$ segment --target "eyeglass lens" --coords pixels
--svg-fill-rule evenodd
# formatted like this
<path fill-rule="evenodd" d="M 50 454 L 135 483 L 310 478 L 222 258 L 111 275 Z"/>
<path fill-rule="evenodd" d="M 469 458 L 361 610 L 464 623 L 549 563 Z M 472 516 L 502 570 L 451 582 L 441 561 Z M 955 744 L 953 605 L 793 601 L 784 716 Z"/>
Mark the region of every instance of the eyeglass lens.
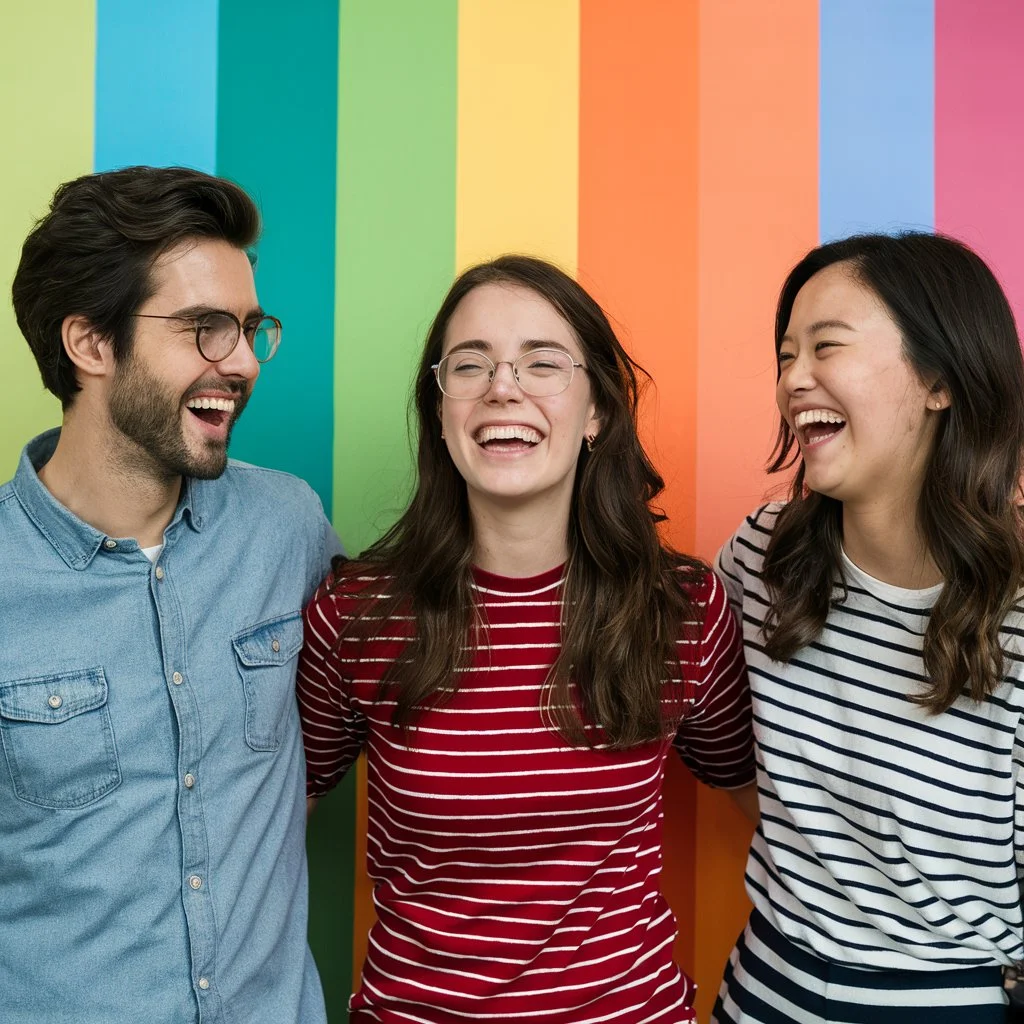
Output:
<path fill-rule="evenodd" d="M 216 362 L 226 358 L 233 350 L 238 341 L 241 332 L 250 346 L 257 360 L 262 363 L 268 361 L 275 353 L 280 343 L 281 327 L 275 319 L 266 317 L 258 321 L 250 322 L 241 327 L 233 317 L 222 313 L 210 313 L 197 323 L 197 343 L 202 354 L 207 360 Z"/>
<path fill-rule="evenodd" d="M 553 349 L 538 349 L 521 355 L 511 366 L 521 390 L 535 397 L 549 397 L 567 390 L 572 378 L 574 369 L 573 359 L 568 353 Z M 479 352 L 469 350 L 453 353 L 441 359 L 437 367 L 437 379 L 442 391 L 452 398 L 480 398 L 489 390 L 496 368 L 495 364 L 486 356 Z"/>

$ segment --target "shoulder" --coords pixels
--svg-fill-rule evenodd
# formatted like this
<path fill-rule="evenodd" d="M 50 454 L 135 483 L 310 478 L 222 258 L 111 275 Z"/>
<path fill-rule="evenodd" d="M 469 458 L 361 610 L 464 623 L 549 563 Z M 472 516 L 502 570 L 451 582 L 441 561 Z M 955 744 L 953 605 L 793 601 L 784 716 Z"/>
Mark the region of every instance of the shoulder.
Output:
<path fill-rule="evenodd" d="M 680 569 L 681 583 L 682 589 L 692 604 L 695 615 L 692 624 L 699 624 L 702 633 L 713 632 L 718 627 L 728 608 L 728 594 L 724 584 L 718 573 L 705 565 L 698 568 Z M 687 632 L 684 626 L 683 635 Z"/>
<path fill-rule="evenodd" d="M 376 602 L 387 599 L 392 595 L 394 578 L 373 568 L 338 557 L 335 561 L 331 571 L 317 589 L 307 608 L 307 617 L 316 613 L 337 625 L 363 613 Z"/>
<path fill-rule="evenodd" d="M 273 515 L 275 521 L 285 523 L 290 530 L 305 524 L 321 529 L 324 519 L 323 506 L 317 494 L 307 482 L 289 473 L 230 459 L 224 473 L 214 481 L 190 481 L 200 492 L 204 503 L 208 498 L 217 506 L 233 503 L 242 504 L 248 516 L 264 511 Z"/>
<path fill-rule="evenodd" d="M 783 502 L 771 502 L 763 505 L 744 518 L 732 538 L 732 543 L 751 549 L 763 552 L 767 546 L 780 514 L 787 504 Z"/>
<path fill-rule="evenodd" d="M 744 519 L 734 533 L 723 545 L 715 562 L 716 569 L 724 574 L 727 580 L 734 580 L 748 568 L 759 566 L 770 540 L 780 514 L 785 507 L 785 503 L 773 502 L 761 506 Z"/>

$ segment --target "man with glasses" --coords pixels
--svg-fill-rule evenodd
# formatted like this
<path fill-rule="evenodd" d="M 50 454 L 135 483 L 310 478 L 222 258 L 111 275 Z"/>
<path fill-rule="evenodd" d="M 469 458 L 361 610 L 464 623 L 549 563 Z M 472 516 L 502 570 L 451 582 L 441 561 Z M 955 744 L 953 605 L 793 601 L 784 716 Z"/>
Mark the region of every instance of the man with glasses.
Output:
<path fill-rule="evenodd" d="M 226 460 L 229 438 L 261 369 L 281 344 L 281 324 L 258 305 L 249 255 L 260 227 L 252 200 L 235 184 L 190 170 L 138 167 L 80 178 L 62 186 L 25 243 L 13 288 L 14 311 L 47 386 L 63 403 L 62 425 L 27 444 L 13 480 L 0 488 L 0 1014 L 5 1024 L 76 1022 L 325 1024 L 319 979 L 306 943 L 307 883 L 304 849 L 304 762 L 294 694 L 294 673 L 302 639 L 301 610 L 340 547 L 313 491 L 292 476 Z"/>

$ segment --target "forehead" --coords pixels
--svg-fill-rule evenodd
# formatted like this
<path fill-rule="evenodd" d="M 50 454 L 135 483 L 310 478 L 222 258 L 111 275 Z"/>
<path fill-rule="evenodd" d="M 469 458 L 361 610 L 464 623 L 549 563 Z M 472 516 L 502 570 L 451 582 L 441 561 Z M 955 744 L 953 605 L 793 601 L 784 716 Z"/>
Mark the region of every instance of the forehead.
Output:
<path fill-rule="evenodd" d="M 478 341 L 486 344 L 481 347 L 508 352 L 538 341 L 550 341 L 568 349 L 578 358 L 582 350 L 572 328 L 549 301 L 533 290 L 516 284 L 488 283 L 474 288 L 458 304 L 448 323 L 445 338 L 445 351 L 455 345 L 468 341 Z"/>
<path fill-rule="evenodd" d="M 810 278 L 798 292 L 791 311 L 787 337 L 810 330 L 813 324 L 823 321 L 842 321 L 859 330 L 886 326 L 895 330 L 895 325 L 886 307 L 874 292 L 857 277 L 848 265 L 840 263 L 825 268 Z"/>
<path fill-rule="evenodd" d="M 208 306 L 236 312 L 240 310 L 247 311 L 256 304 L 256 292 L 251 264 L 245 252 L 222 240 L 200 239 L 181 242 L 158 258 L 151 271 L 154 298 L 179 308 L 191 306 Z"/>

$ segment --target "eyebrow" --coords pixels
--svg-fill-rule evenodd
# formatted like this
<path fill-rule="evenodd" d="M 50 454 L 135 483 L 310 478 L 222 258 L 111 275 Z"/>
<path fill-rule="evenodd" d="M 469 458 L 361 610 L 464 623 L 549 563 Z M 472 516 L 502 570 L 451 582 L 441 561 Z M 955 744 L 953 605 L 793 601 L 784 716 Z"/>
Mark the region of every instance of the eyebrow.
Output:
<path fill-rule="evenodd" d="M 570 349 L 562 343 L 549 339 L 524 339 L 520 344 L 521 350 L 525 352 L 545 348 L 555 349 L 573 355 Z M 490 351 L 493 347 L 490 342 L 480 339 L 469 339 L 453 346 L 446 354 L 451 354 L 457 351 L 467 350 L 484 351 Z"/>
<path fill-rule="evenodd" d="M 808 329 L 807 333 L 814 334 L 824 331 L 840 329 L 856 333 L 856 329 L 847 322 L 837 319 L 826 319 L 813 322 Z M 792 335 L 787 332 L 782 338 L 781 342 L 794 341 Z"/>
<path fill-rule="evenodd" d="M 197 304 L 174 311 L 173 317 L 190 318 L 196 318 L 215 313 L 231 313 L 227 310 L 204 304 Z M 266 316 L 265 312 L 261 306 L 255 306 L 242 319 L 243 324 Z"/>

